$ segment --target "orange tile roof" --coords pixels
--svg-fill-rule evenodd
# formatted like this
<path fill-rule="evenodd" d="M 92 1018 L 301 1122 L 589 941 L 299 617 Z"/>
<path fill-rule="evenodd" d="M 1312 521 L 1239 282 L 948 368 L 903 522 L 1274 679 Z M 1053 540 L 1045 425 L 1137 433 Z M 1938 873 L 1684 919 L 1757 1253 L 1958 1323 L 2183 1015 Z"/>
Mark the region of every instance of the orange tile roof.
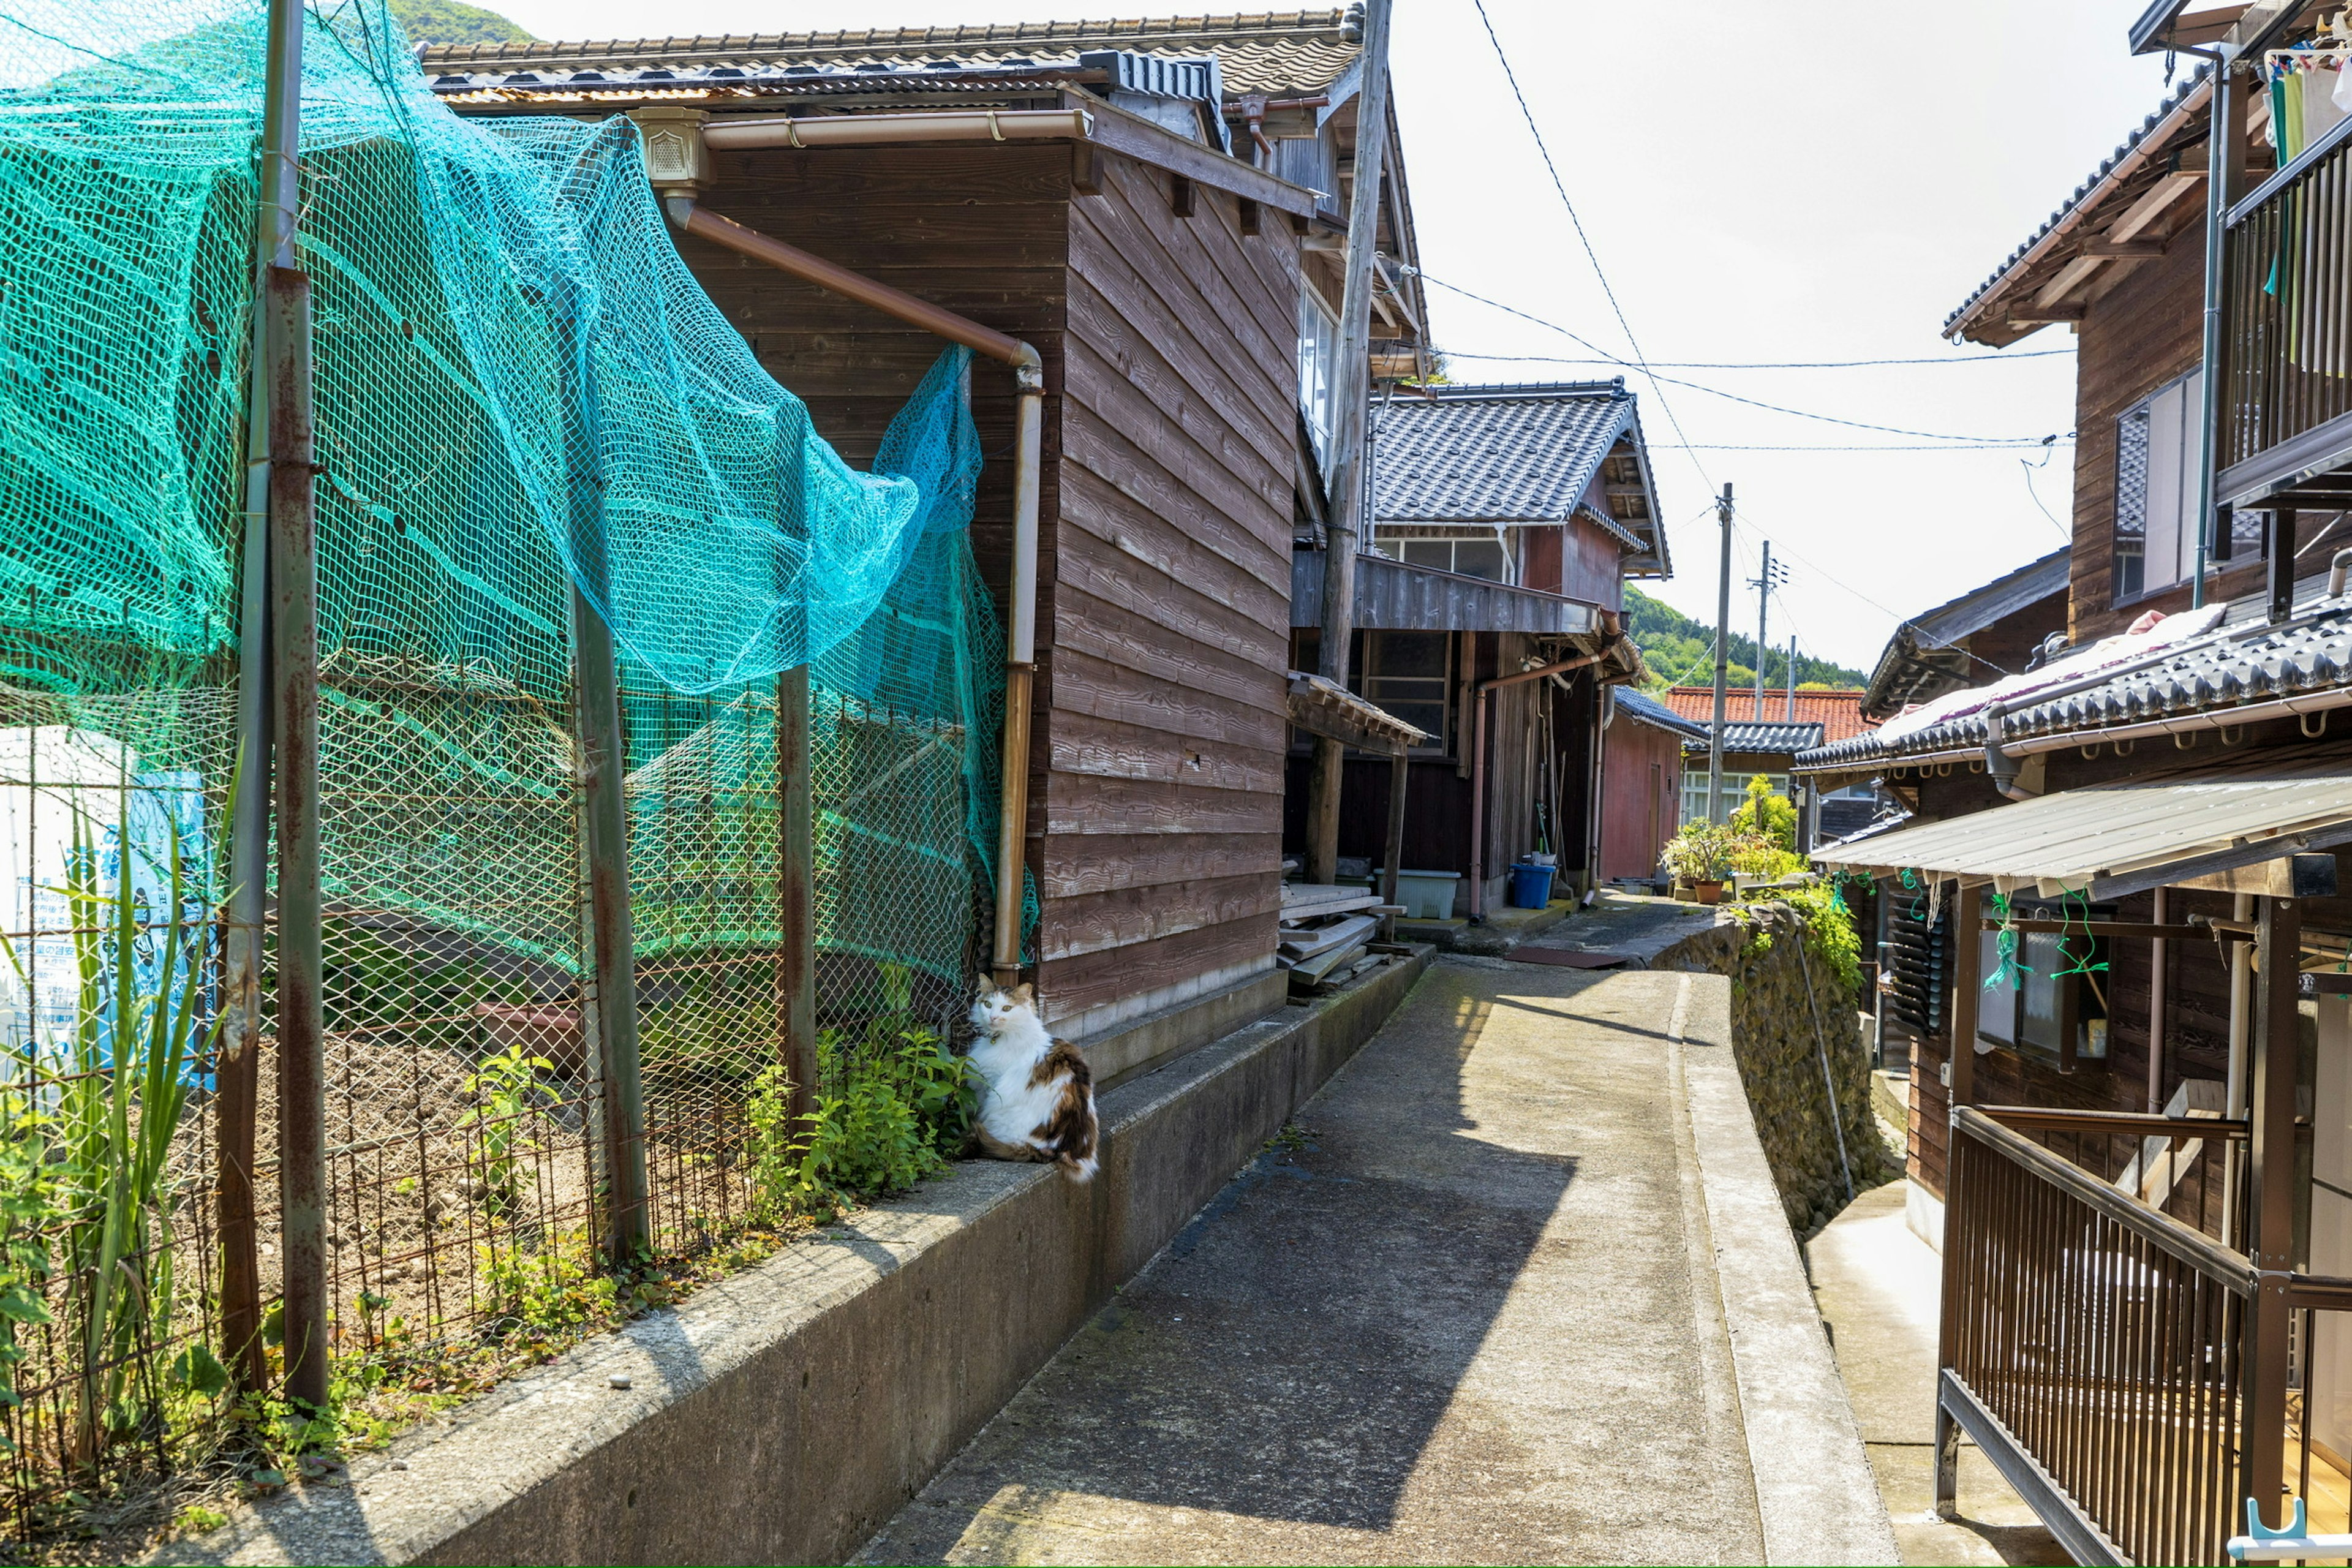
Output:
<path fill-rule="evenodd" d="M 1800 690 L 1796 694 L 1795 721 L 1823 724 L 1823 745 L 1863 733 L 1877 727 L 1862 717 L 1859 704 L 1864 694 L 1860 689 Z M 1713 721 L 1713 689 L 1710 686 L 1677 686 L 1655 696 L 1679 715 L 1706 723 Z M 1753 686 L 1732 688 L 1727 694 L 1726 713 L 1728 722 L 1748 722 L 1757 720 Z M 1785 722 L 1789 711 L 1786 689 L 1768 688 L 1762 718 L 1767 722 Z"/>

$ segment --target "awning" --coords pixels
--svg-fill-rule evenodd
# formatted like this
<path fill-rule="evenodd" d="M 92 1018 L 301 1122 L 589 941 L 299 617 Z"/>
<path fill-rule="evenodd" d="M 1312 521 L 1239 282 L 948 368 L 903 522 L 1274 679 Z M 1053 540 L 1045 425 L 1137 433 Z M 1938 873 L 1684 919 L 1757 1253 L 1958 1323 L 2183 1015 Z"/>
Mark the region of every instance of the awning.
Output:
<path fill-rule="evenodd" d="M 2242 765 L 2156 773 L 1885 832 L 1817 849 L 1812 858 L 1826 867 L 1879 877 L 1913 870 L 1930 881 L 1954 878 L 1964 885 L 1991 884 L 2003 893 L 2028 888 L 2047 898 L 2071 892 L 2103 900 L 2352 841 L 2352 754 L 2330 746 L 2325 755 L 2250 760 Z"/>
<path fill-rule="evenodd" d="M 1290 723 L 1311 733 L 1334 739 L 1360 750 L 1398 757 L 1432 738 L 1425 732 L 1321 676 L 1292 671 L 1288 672 L 1287 706 Z"/>

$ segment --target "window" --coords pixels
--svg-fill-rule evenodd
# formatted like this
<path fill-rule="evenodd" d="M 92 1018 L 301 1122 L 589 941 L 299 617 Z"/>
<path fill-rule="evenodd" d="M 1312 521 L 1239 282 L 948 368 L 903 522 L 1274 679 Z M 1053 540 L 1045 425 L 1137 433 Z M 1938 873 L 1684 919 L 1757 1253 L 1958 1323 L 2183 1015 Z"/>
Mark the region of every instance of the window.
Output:
<path fill-rule="evenodd" d="M 1983 987 L 1978 1000 L 1978 1038 L 2070 1068 L 2075 1060 L 2102 1060 L 2106 1055 L 2106 1021 L 2098 986 L 2083 986 L 2084 971 L 2102 972 L 2105 956 L 2104 941 L 2084 936 L 2036 932 L 2017 932 L 2012 965 L 2004 967 L 2000 957 L 2000 931 L 1980 932 L 1979 968 Z M 2021 905 L 2016 911 L 2021 918 L 2061 919 L 2064 912 L 2056 909 L 2033 909 Z M 2065 1048 L 2064 1035 L 2071 1025 L 2076 1037 L 2071 1052 Z"/>
<path fill-rule="evenodd" d="M 2192 372 L 2158 390 L 2118 417 L 2113 577 L 2114 595 L 2118 604 L 2173 587 L 2192 578 L 2200 525 L 2198 510 L 2201 372 Z M 2260 554 L 2267 519 L 2261 511 L 2235 514 L 2225 551 L 2216 551 L 2216 560 L 2251 559 Z"/>
<path fill-rule="evenodd" d="M 1413 749 L 1416 755 L 1450 755 L 1448 727 L 1451 673 L 1450 633 L 1375 631 L 1365 634 L 1359 693 L 1383 710 L 1427 732 L 1433 739 L 1426 744 Z"/>
<path fill-rule="evenodd" d="M 1376 534 L 1375 543 L 1385 552 L 1408 563 L 1495 581 L 1508 581 L 1506 556 L 1502 544 L 1493 537 L 1460 539 L 1436 538 L 1410 538 L 1385 531 Z"/>
<path fill-rule="evenodd" d="M 1339 323 L 1312 285 L 1302 280 L 1298 306 L 1298 399 L 1319 460 L 1328 462 L 1332 430 L 1334 386 Z"/>
<path fill-rule="evenodd" d="M 1685 823 L 1706 822 L 1707 774 L 1705 750 L 1687 757 L 1682 778 L 1681 821 Z M 1721 784 L 1724 816 L 1727 819 L 1743 805 L 1751 774 L 1738 772 L 1727 766 Z M 1771 793 L 1791 799 L 1789 778 L 1787 774 L 1766 774 Z"/>

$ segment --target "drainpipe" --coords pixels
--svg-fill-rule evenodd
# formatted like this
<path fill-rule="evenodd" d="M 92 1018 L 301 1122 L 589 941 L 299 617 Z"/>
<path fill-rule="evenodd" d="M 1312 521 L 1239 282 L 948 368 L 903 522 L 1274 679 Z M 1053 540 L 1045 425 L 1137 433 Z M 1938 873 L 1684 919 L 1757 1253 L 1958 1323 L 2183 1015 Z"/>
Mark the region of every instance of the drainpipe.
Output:
<path fill-rule="evenodd" d="M 2034 798 L 2037 792 L 2021 786 L 2018 781 L 2023 765 L 2004 749 L 2005 704 L 1997 701 L 1989 705 L 1985 712 L 1987 727 L 1985 763 L 1988 776 L 2000 794 L 2009 799 L 2020 801 Z"/>
<path fill-rule="evenodd" d="M 1485 740 L 1489 696 L 1497 689 L 1580 668 L 1599 662 L 1604 655 L 1596 653 L 1545 665 L 1478 683 L 1473 689 L 1474 722 L 1472 792 L 1471 883 L 1469 918 L 1473 923 L 1483 922 L 1484 813 L 1486 763 Z"/>
<path fill-rule="evenodd" d="M 1035 627 L 1044 383 L 1041 356 L 1032 345 L 699 207 L 692 195 L 665 193 L 664 206 L 671 222 L 681 231 L 730 249 L 968 348 L 1014 370 L 1017 396 L 1013 560 L 1009 589 L 998 871 L 992 971 L 998 985 L 1013 985 L 1019 974 Z"/>
<path fill-rule="evenodd" d="M 2243 122 L 2233 89 L 2237 52 L 2225 44 L 2213 57 L 2210 116 L 2207 209 L 2204 229 L 2204 276 L 2198 474 L 2198 532 L 2195 551 L 2191 608 L 2204 606 L 2209 563 L 2217 547 L 2227 547 L 2216 535 L 2217 468 L 2223 405 L 2221 377 L 2224 340 L 2224 265 L 2226 251 L 2226 219 L 2242 163 Z"/>

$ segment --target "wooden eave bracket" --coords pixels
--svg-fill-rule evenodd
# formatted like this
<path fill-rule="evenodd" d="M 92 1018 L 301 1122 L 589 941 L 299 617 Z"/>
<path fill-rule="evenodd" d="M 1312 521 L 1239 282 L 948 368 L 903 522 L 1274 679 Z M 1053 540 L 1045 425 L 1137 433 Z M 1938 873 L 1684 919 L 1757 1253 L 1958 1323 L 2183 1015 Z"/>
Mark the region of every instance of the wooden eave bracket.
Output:
<path fill-rule="evenodd" d="M 1169 131 L 1157 123 L 1092 95 L 1068 89 L 1062 96 L 1065 107 L 1085 109 L 1093 120 L 1091 143 L 1196 183 L 1286 214 L 1297 223 L 1311 220 L 1316 211 L 1318 194 Z"/>

